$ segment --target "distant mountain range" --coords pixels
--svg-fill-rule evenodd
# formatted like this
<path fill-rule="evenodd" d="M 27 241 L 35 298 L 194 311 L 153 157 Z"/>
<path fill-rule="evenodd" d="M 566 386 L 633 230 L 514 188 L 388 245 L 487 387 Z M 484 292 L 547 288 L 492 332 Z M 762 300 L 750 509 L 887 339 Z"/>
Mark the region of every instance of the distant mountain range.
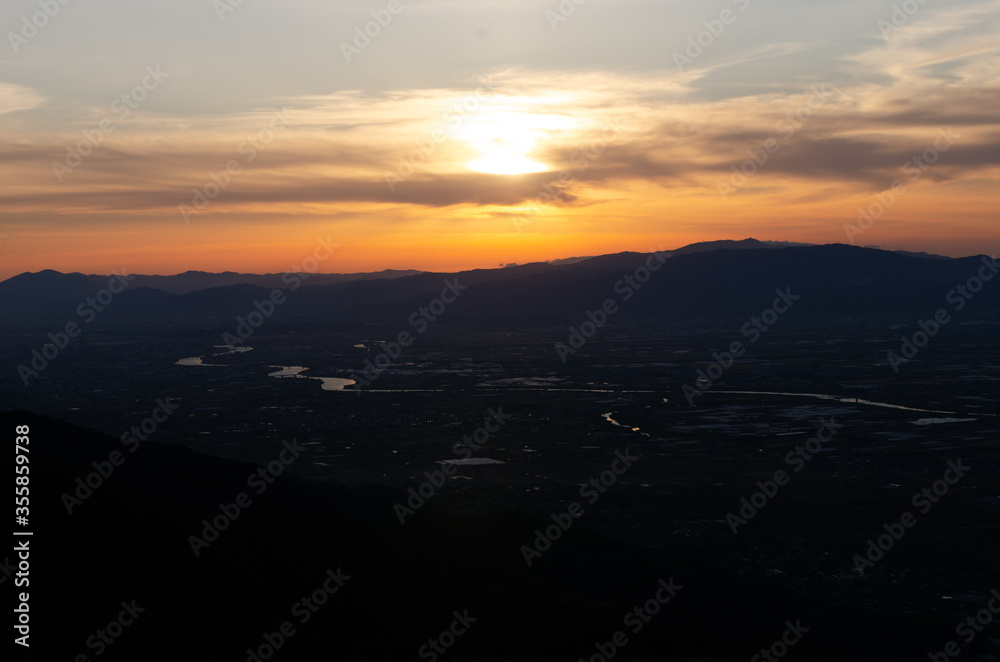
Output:
<path fill-rule="evenodd" d="M 940 307 L 950 311 L 958 305 L 954 290 L 982 272 L 992 277 L 989 258 L 978 256 L 957 258 L 898 252 L 836 244 L 818 246 L 747 240 L 700 243 L 661 253 L 659 259 L 633 252 L 450 273 L 394 271 L 360 274 L 251 274 L 188 272 L 173 276 L 134 276 L 101 315 L 138 321 L 234 318 L 254 311 L 254 302 L 267 300 L 277 287 L 286 298 L 280 307 L 282 318 L 301 320 L 404 323 L 412 312 L 440 295 L 445 280 L 454 280 L 467 289 L 448 308 L 449 323 L 494 321 L 507 326 L 581 321 L 586 311 L 598 309 L 607 298 L 620 306 L 614 320 L 641 318 L 710 317 L 742 317 L 770 307 L 778 287 L 800 297 L 791 312 L 845 315 L 897 314 L 929 317 Z M 110 277 L 45 271 L 21 274 L 0 283 L 0 303 L 9 322 L 49 319 L 76 320 L 78 305 L 110 284 Z M 995 284 L 987 283 L 967 301 L 969 308 L 985 312 L 1000 310 L 1000 280 Z M 656 269 L 646 273 L 647 263 Z"/>
<path fill-rule="evenodd" d="M 195 291 L 234 285 L 254 285 L 260 287 L 285 287 L 282 279 L 285 274 L 250 274 L 231 272 L 213 273 L 193 270 L 179 274 L 166 276 L 158 275 L 134 275 L 129 287 L 158 289 L 171 294 L 184 294 Z M 77 273 L 64 274 L 53 270 L 45 270 L 37 273 L 23 273 L 0 284 L 5 285 L 13 281 L 21 281 L 18 287 L 25 287 L 25 292 L 33 286 L 43 290 L 54 283 L 67 288 L 84 292 L 92 285 L 105 286 L 109 275 L 85 275 Z M 378 272 L 345 274 L 308 274 L 309 283 L 328 285 L 344 283 L 360 280 L 381 279 L 391 279 L 423 273 L 416 270 L 390 270 Z"/>

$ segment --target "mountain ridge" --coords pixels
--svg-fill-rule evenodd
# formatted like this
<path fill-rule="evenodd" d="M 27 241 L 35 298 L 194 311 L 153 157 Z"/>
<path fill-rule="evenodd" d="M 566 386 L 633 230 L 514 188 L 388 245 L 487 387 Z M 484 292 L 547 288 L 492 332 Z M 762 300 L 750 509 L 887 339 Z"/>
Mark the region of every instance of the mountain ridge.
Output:
<path fill-rule="evenodd" d="M 407 319 L 412 312 L 437 297 L 448 280 L 479 293 L 460 297 L 449 309 L 449 320 L 501 320 L 516 326 L 519 320 L 534 319 L 559 324 L 601 306 L 606 299 L 624 299 L 620 319 L 706 316 L 715 317 L 744 316 L 765 307 L 777 288 L 791 288 L 806 295 L 795 311 L 837 315 L 891 313 L 928 316 L 944 305 L 949 292 L 993 263 L 987 256 L 942 259 L 840 244 L 777 247 L 750 240 L 690 246 L 657 254 L 626 252 L 597 256 L 570 263 L 539 262 L 507 267 L 449 272 L 422 272 L 388 278 L 357 277 L 351 280 L 318 280 L 319 274 L 285 274 L 285 278 L 232 284 L 177 293 L 149 286 L 140 276 L 88 276 L 45 271 L 0 282 L 0 304 L 23 319 L 56 318 L 73 319 L 73 312 L 105 287 L 118 294 L 103 293 L 109 319 L 232 318 L 254 311 L 254 301 L 264 301 L 277 292 L 282 314 L 320 321 L 352 320 L 366 322 Z M 1000 310 L 1000 288 L 983 287 L 974 304 Z M 122 292 L 120 281 L 129 282 Z M 628 286 L 630 277 L 640 280 Z"/>

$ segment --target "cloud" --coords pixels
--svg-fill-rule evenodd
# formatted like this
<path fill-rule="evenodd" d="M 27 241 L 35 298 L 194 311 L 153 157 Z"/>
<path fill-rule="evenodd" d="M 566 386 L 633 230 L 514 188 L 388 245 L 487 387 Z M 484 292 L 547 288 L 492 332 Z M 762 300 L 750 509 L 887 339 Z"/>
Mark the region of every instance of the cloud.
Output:
<path fill-rule="evenodd" d="M 17 84 L 5 82 L 0 82 L 0 114 L 13 113 L 11 112 L 28 110 L 39 107 L 45 100 L 42 96 L 30 88 Z"/>
<path fill-rule="evenodd" d="M 882 39 L 875 22 L 892 8 L 846 2 L 847 17 L 828 8 L 781 2 L 770 8 L 756 3 L 687 71 L 678 73 L 668 54 L 709 16 L 693 4 L 671 9 L 633 1 L 621 30 L 598 25 L 611 9 L 584 7 L 553 34 L 534 2 L 490 3 L 498 17 L 488 40 L 474 37 L 485 19 L 445 1 L 409 7 L 363 55 L 366 61 L 400 54 L 389 72 L 371 77 L 368 63 L 350 70 L 333 47 L 285 51 L 317 35 L 312 21 L 333 21 L 344 34 L 365 14 L 306 2 L 266 3 L 262 15 L 243 7 L 222 22 L 191 4 L 156 4 L 164 22 L 198 14 L 197 35 L 211 40 L 184 54 L 167 49 L 163 66 L 172 76 L 59 183 L 51 168 L 104 119 L 117 92 L 135 84 L 136 61 L 158 61 L 134 31 L 127 34 L 130 51 L 108 56 L 108 77 L 93 89 L 74 82 L 75 60 L 30 88 L 15 81 L 37 71 L 41 61 L 30 59 L 0 87 L 0 111 L 10 121 L 0 128 L 0 176 L 12 184 L 0 194 L 1 215 L 54 210 L 63 215 L 171 214 L 232 159 L 242 168 L 205 214 L 265 214 L 270 210 L 320 216 L 360 210 L 414 207 L 420 213 L 443 208 L 485 207 L 494 215 L 535 200 L 563 211 L 627 198 L 637 208 L 658 203 L 666 190 L 678 205 L 714 196 L 716 183 L 769 139 L 781 146 L 756 173 L 750 190 L 778 201 L 818 203 L 817 189 L 835 206 L 841 197 L 883 188 L 897 176 L 903 163 L 932 144 L 939 130 L 951 127 L 961 138 L 923 178 L 924 185 L 964 179 L 995 179 L 1000 157 L 1000 67 L 997 63 L 998 1 L 928 5 Z M 549 172 L 504 177 L 472 172 L 464 165 L 479 155 L 467 134 L 490 137 L 478 124 L 489 118 L 536 140 L 532 158 L 549 165 Z M 103 56 L 91 36 L 32 43 L 32 57 L 82 43 L 81 60 L 91 66 Z M 276 109 L 288 108 L 292 120 L 247 161 L 241 146 L 259 139 Z M 472 54 L 459 66 L 441 65 L 466 37 L 490 52 Z M 668 38 L 651 40 L 646 11 L 672 18 Z M 507 28 L 526 18 L 537 19 L 512 47 Z M 658 55 L 628 62 L 615 50 L 641 47 Z M 834 91 L 829 100 L 814 104 L 812 86 L 825 84 Z M 252 39 L 271 20 L 266 49 Z M 822 27 L 803 20 L 826 17 L 830 34 L 821 40 Z M 415 29 L 448 18 L 424 37 Z M 87 26 L 97 20 L 90 9 L 77 18 Z M 219 101 L 194 102 L 210 88 Z M 385 178 L 408 172 L 392 190 Z M 511 55 L 523 46 L 535 59 Z M 309 69 L 302 59 L 324 53 Z M 128 14 L 115 14 L 117 23 L 129 23 Z M 405 51 L 416 43 L 431 50 Z"/>

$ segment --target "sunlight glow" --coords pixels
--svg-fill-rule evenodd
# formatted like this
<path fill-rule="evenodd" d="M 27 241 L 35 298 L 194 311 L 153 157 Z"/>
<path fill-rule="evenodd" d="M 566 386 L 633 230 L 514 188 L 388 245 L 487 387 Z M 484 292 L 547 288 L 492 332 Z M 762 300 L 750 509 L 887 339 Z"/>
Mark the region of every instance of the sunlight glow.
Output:
<path fill-rule="evenodd" d="M 568 124 L 560 118 L 525 112 L 510 108 L 497 108 L 473 118 L 460 132 L 460 137 L 483 156 L 466 164 L 469 169 L 482 173 L 512 175 L 545 171 L 550 167 L 529 157 L 544 132 L 564 127 Z"/>

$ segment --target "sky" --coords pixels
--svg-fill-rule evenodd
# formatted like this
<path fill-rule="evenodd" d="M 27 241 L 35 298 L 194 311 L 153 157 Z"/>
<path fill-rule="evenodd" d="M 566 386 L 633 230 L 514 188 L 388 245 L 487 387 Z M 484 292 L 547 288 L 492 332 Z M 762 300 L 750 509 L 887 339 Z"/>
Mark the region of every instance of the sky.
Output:
<path fill-rule="evenodd" d="M 41 270 L 174 274 L 188 270 L 278 272 L 294 270 L 322 241 L 338 245 L 322 272 L 376 271 L 387 268 L 447 271 L 586 255 L 676 248 L 695 241 L 744 238 L 817 243 L 849 243 L 949 255 L 995 254 L 1000 246 L 1000 1 L 641 0 L 65 0 L 5 0 L 0 32 L 0 278 Z"/>

